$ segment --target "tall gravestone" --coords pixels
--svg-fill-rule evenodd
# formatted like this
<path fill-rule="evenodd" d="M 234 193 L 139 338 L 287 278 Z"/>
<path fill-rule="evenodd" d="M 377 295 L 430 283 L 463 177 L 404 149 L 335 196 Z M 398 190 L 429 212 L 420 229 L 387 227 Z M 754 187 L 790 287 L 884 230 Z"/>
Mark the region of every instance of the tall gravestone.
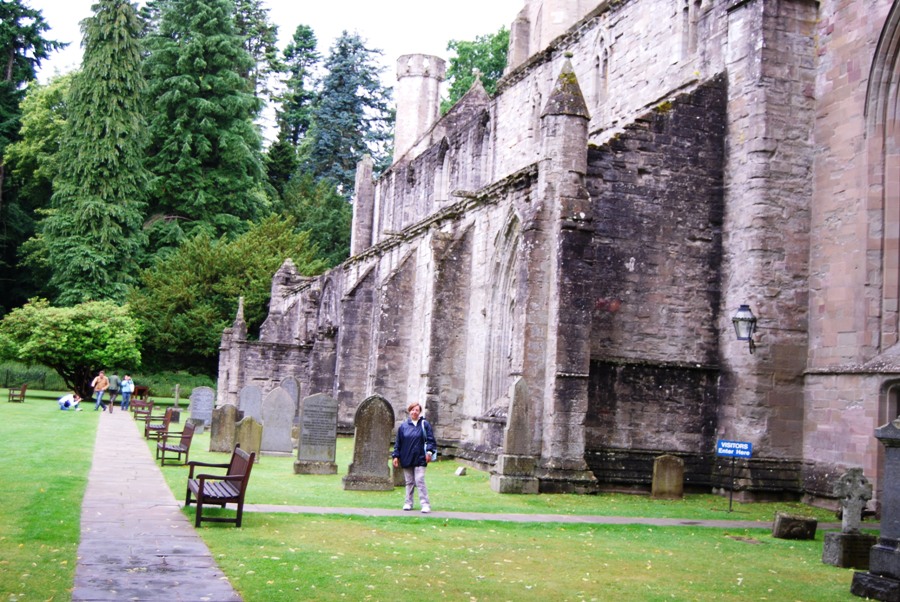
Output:
<path fill-rule="evenodd" d="M 294 464 L 294 474 L 337 474 L 337 465 L 335 461 L 337 428 L 338 404 L 336 400 L 325 394 L 320 393 L 306 398 L 301 402 L 300 429 L 297 459 Z"/>
<path fill-rule="evenodd" d="M 852 468 L 843 474 L 834 485 L 834 492 L 842 506 L 842 528 L 840 532 L 825 533 L 822 559 L 823 563 L 844 568 L 869 569 L 869 551 L 876 543 L 877 537 L 860 532 L 863 508 L 872 497 L 872 486 L 864 475 L 862 468 Z"/>
<path fill-rule="evenodd" d="M 389 464 L 390 444 L 394 423 L 394 412 L 390 403 L 379 395 L 373 395 L 361 403 L 356 412 L 354 419 L 355 435 L 353 459 L 347 474 L 343 479 L 344 490 L 389 491 L 394 489 Z"/>
<path fill-rule="evenodd" d="M 279 386 L 288 392 L 294 404 L 294 422 L 299 424 L 300 406 L 300 400 L 299 396 L 300 388 L 300 383 L 295 377 L 289 376 L 282 380 Z"/>
<path fill-rule="evenodd" d="M 241 449 L 249 453 L 252 452 L 256 454 L 256 463 L 260 462 L 262 436 L 263 428 L 262 424 L 252 417 L 246 417 L 236 424 L 236 444 L 240 445 Z"/>
<path fill-rule="evenodd" d="M 262 421 L 262 389 L 256 385 L 247 385 L 240 390 L 238 400 L 238 407 L 243 413 L 245 417 L 252 417 L 258 421 Z"/>
<path fill-rule="evenodd" d="M 510 388 L 510 403 L 504 437 L 503 454 L 499 455 L 491 472 L 490 483 L 492 490 L 499 493 L 537 494 L 539 490 L 539 480 L 535 477 L 536 459 L 531 450 L 531 441 L 534 427 L 532 423 L 528 388 L 523 378 L 519 377 Z"/>
<path fill-rule="evenodd" d="M 212 414 L 215 404 L 215 390 L 209 387 L 202 386 L 194 388 L 190 396 L 190 414 L 192 419 L 196 421 L 203 420 L 205 428 L 209 428 L 212 421 Z"/>
<path fill-rule="evenodd" d="M 214 452 L 232 452 L 236 442 L 236 424 L 242 418 L 242 414 L 235 405 L 228 404 L 213 409 L 209 451 Z"/>
<path fill-rule="evenodd" d="M 292 453 L 293 449 L 291 437 L 291 429 L 293 424 L 294 406 L 289 393 L 280 387 L 276 387 L 265 396 L 262 405 L 262 423 L 263 427 L 261 452 L 265 454 L 278 455 L 282 454 L 287 455 Z"/>
<path fill-rule="evenodd" d="M 900 417 L 875 430 L 875 436 L 885 448 L 884 476 L 881 503 L 880 535 L 869 553 L 869 572 L 855 572 L 851 587 L 851 593 L 858 596 L 883 601 L 900 601 Z"/>

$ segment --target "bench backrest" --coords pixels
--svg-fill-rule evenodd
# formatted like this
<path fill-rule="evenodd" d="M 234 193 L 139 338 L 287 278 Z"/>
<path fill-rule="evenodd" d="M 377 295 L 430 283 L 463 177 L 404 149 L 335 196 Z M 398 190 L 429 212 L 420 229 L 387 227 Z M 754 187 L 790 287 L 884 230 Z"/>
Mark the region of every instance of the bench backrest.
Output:
<path fill-rule="evenodd" d="M 142 386 L 135 386 L 133 393 L 134 397 L 143 401 L 147 401 L 149 394 L 149 386 L 140 385 Z"/>
<path fill-rule="evenodd" d="M 180 441 L 180 446 L 185 449 L 189 449 L 195 429 L 195 424 L 192 422 L 187 422 L 184 427 L 182 433 Z"/>
<path fill-rule="evenodd" d="M 229 476 L 243 476 L 240 487 L 240 497 L 242 500 L 244 495 L 255 458 L 255 453 L 248 453 L 236 445 L 232 456 L 227 474 Z"/>

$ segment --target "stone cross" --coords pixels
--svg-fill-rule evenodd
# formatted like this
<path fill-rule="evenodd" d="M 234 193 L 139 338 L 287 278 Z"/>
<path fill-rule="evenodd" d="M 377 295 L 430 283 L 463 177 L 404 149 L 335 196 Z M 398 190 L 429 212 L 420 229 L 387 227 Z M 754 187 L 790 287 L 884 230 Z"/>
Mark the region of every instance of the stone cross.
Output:
<path fill-rule="evenodd" d="M 864 475 L 862 468 L 851 468 L 841 476 L 834 486 L 834 493 L 842 503 L 842 533 L 858 532 L 861 522 L 862 512 L 866 504 L 872 497 L 873 487 Z"/>

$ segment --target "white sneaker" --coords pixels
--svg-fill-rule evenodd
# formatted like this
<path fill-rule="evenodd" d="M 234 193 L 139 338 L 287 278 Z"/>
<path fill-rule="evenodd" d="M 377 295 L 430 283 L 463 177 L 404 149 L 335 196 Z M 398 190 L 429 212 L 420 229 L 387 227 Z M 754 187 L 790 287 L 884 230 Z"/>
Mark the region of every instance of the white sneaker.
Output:
<path fill-rule="evenodd" d="M 421 512 L 424 513 L 429 513 L 431 512 L 430 505 L 426 504 L 423 504 L 421 508 Z"/>
<path fill-rule="evenodd" d="M 402 510 L 406 511 L 410 511 L 412 509 L 412 505 L 410 504 L 404 504 L 404 507 L 403 505 Z"/>

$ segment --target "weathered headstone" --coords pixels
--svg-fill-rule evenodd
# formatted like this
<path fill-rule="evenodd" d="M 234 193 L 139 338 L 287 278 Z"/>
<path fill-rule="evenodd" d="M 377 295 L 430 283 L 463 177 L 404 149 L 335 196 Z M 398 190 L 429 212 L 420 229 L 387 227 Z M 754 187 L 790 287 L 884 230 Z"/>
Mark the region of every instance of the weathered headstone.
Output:
<path fill-rule="evenodd" d="M 536 460 L 531 450 L 531 439 L 533 435 L 533 425 L 531 424 L 528 394 L 528 388 L 524 379 L 520 377 L 510 387 L 510 402 L 506 427 L 504 433 L 503 454 L 498 456 L 496 463 L 491 471 L 490 484 L 493 491 L 500 493 L 512 493 L 535 494 L 539 493 L 539 482 L 535 475 Z"/>
<path fill-rule="evenodd" d="M 276 387 L 265 396 L 262 405 L 262 420 L 263 428 L 261 448 L 261 453 L 273 455 L 291 454 L 293 450 L 291 435 L 291 428 L 293 423 L 294 409 L 293 403 L 288 392 L 280 387 Z"/>
<path fill-rule="evenodd" d="M 321 393 L 307 397 L 301 403 L 300 428 L 297 459 L 294 464 L 294 474 L 336 474 L 338 469 L 335 461 L 336 451 L 338 401 L 325 394 Z"/>
<path fill-rule="evenodd" d="M 195 429 L 194 431 L 194 435 L 199 435 L 203 434 L 206 424 L 205 420 L 202 418 L 192 418 L 187 419 L 186 423 L 190 423 L 194 425 Z"/>
<path fill-rule="evenodd" d="M 180 384 L 176 384 L 174 388 L 174 404 L 173 404 L 175 408 L 178 408 L 180 403 Z"/>
<path fill-rule="evenodd" d="M 202 419 L 206 427 L 210 426 L 212 419 L 212 413 L 215 403 L 215 390 L 209 387 L 202 386 L 194 388 L 190 396 L 190 414 L 192 419 Z"/>
<path fill-rule="evenodd" d="M 880 535 L 876 543 L 870 550 L 868 572 L 855 572 L 851 587 L 851 593 L 857 596 L 880 600 L 900 600 L 900 417 L 876 430 L 874 434 L 885 448 L 883 488 L 880 499 L 881 503 Z"/>
<path fill-rule="evenodd" d="M 262 420 L 262 389 L 256 385 L 247 385 L 239 391 L 238 408 L 243 412 L 245 417 L 252 417 L 259 422 Z"/>
<path fill-rule="evenodd" d="M 657 457 L 654 462 L 651 490 L 651 497 L 659 499 L 682 499 L 684 492 L 684 461 L 679 457 L 667 454 Z"/>
<path fill-rule="evenodd" d="M 815 518 L 781 512 L 776 512 L 772 532 L 773 537 L 782 539 L 805 540 L 814 540 L 818 522 Z"/>
<path fill-rule="evenodd" d="M 300 400 L 299 396 L 300 388 L 300 383 L 295 377 L 289 376 L 282 380 L 279 386 L 288 392 L 294 404 L 294 422 L 299 424 L 300 408 Z"/>
<path fill-rule="evenodd" d="M 237 423 L 235 428 L 236 434 L 236 444 L 240 445 L 241 449 L 249 453 L 252 452 L 256 454 L 256 462 L 260 462 L 260 456 L 263 426 L 252 417 L 246 417 Z"/>
<path fill-rule="evenodd" d="M 390 403 L 379 395 L 373 395 L 362 402 L 357 409 L 354 419 L 355 436 L 353 460 L 349 467 L 348 473 L 343 479 L 344 490 L 390 491 L 394 487 L 389 464 L 390 444 L 394 423 L 394 412 Z"/>
<path fill-rule="evenodd" d="M 872 497 L 872 486 L 864 475 L 861 468 L 852 468 L 843 474 L 834 485 L 834 492 L 842 505 L 842 532 L 830 532 L 825 534 L 824 540 L 822 562 L 835 566 L 865 570 L 869 568 L 869 552 L 878 539 L 873 535 L 865 534 L 859 530 L 865 505 Z"/>
<path fill-rule="evenodd" d="M 243 416 L 236 406 L 226 404 L 213 410 L 209 451 L 214 452 L 231 452 L 236 442 L 236 424 Z"/>

